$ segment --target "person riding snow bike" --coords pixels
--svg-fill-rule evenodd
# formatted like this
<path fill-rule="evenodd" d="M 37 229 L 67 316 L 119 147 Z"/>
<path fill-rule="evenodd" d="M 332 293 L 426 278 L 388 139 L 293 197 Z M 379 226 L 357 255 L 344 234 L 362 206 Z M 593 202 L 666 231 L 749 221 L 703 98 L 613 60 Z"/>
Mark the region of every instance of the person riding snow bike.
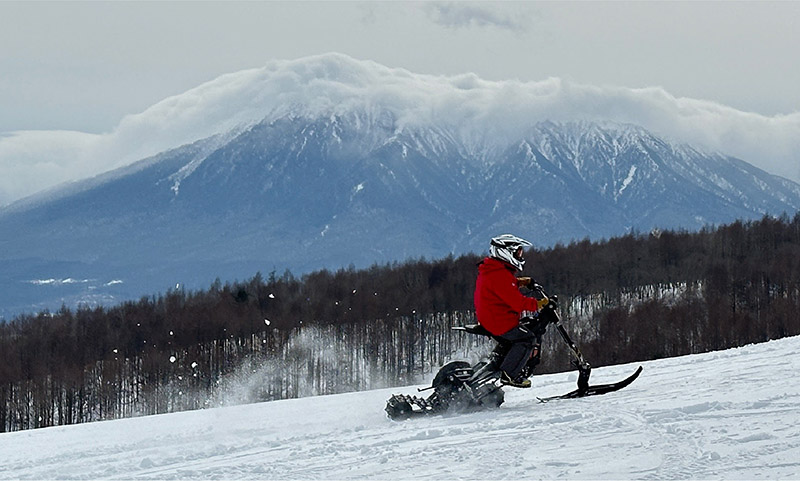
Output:
<path fill-rule="evenodd" d="M 510 343 L 510 348 L 499 366 L 503 383 L 516 387 L 530 387 L 531 383 L 523 374 L 523 369 L 538 348 L 536 335 L 520 323 L 520 317 L 524 311 L 534 312 L 548 304 L 548 298 L 538 299 L 523 295 L 518 288 L 531 284 L 531 277 L 517 277 L 516 273 L 524 268 L 524 248 L 533 245 L 526 240 L 510 234 L 504 234 L 491 239 L 489 254 L 479 265 L 474 298 L 477 321 L 499 341 Z"/>

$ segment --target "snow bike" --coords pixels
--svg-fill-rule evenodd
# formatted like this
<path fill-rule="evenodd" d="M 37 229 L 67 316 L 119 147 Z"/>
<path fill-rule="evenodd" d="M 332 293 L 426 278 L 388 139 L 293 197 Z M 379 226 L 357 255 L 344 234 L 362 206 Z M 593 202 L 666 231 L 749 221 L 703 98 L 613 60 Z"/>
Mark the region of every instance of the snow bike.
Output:
<path fill-rule="evenodd" d="M 434 390 L 427 398 L 401 394 L 392 396 L 387 402 L 385 410 L 391 419 L 398 420 L 420 415 L 440 414 L 447 412 L 465 412 L 498 407 L 504 402 L 503 383 L 499 367 L 511 347 L 511 343 L 493 335 L 479 324 L 452 327 L 470 334 L 491 337 L 499 342 L 488 357 L 473 365 L 463 361 L 453 361 L 441 367 L 429 387 L 418 391 Z M 533 352 L 522 372 L 524 378 L 530 377 L 541 358 L 541 339 L 550 323 L 554 325 L 574 356 L 572 363 L 578 370 L 577 389 L 566 394 L 538 399 L 542 402 L 604 394 L 622 389 L 632 383 L 642 371 L 641 365 L 633 374 L 617 383 L 589 385 L 591 368 L 578 347 L 572 340 L 562 324 L 558 309 L 558 297 L 554 295 L 546 306 L 529 317 L 524 318 L 519 322 L 533 333 L 536 339 Z M 540 285 L 533 283 L 531 289 L 539 292 L 540 297 L 545 295 Z"/>

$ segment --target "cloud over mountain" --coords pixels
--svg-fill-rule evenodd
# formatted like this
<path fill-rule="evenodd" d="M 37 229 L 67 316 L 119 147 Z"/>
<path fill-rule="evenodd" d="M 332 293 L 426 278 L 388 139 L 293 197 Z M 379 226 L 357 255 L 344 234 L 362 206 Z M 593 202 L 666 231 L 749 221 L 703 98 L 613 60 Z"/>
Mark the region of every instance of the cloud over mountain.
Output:
<path fill-rule="evenodd" d="M 311 117 L 348 111 L 356 107 L 375 112 L 392 111 L 400 126 L 456 125 L 464 138 L 514 139 L 539 121 L 608 120 L 639 125 L 666 138 L 739 157 L 767 171 L 798 181 L 800 174 L 796 152 L 800 151 L 800 113 L 768 117 L 701 100 L 675 97 L 661 87 L 637 89 L 615 86 L 591 86 L 555 77 L 535 82 L 484 80 L 475 75 L 438 76 L 414 73 L 400 68 L 390 68 L 371 61 L 357 60 L 342 54 L 334 53 L 291 60 L 272 60 L 263 67 L 224 75 L 179 95 L 167 98 L 138 114 L 126 116 L 113 131 L 102 134 L 61 131 L 15 131 L 0 137 L 0 206 L 59 183 L 95 175 L 163 151 L 236 128 L 242 128 L 289 113 Z"/>

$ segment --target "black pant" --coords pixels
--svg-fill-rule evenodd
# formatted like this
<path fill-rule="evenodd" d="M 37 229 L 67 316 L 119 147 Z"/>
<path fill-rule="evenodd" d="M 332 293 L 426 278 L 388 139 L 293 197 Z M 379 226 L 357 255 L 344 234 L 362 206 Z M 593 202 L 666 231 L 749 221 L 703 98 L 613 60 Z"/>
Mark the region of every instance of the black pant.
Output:
<path fill-rule="evenodd" d="M 536 341 L 536 335 L 524 327 L 518 326 L 497 337 L 512 344 L 500 367 L 512 380 L 516 380 L 522 370 L 532 355 Z"/>

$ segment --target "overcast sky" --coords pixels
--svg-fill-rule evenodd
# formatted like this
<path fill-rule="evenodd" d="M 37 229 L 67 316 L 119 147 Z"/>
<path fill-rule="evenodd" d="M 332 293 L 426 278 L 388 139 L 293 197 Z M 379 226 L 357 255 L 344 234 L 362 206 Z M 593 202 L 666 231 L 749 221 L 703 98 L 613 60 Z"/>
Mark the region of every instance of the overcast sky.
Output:
<path fill-rule="evenodd" d="M 0 2 L 0 135 L 23 130 L 66 130 L 100 135 L 114 130 L 125 116 L 141 112 L 167 97 L 180 94 L 222 74 L 260 67 L 271 61 L 334 52 L 421 74 L 446 75 L 473 73 L 485 80 L 541 81 L 554 77 L 584 85 L 633 88 L 659 87 L 673 97 L 704 100 L 778 121 L 800 111 L 800 2 L 559 2 L 555 3 L 441 2 L 129 2 Z"/>

